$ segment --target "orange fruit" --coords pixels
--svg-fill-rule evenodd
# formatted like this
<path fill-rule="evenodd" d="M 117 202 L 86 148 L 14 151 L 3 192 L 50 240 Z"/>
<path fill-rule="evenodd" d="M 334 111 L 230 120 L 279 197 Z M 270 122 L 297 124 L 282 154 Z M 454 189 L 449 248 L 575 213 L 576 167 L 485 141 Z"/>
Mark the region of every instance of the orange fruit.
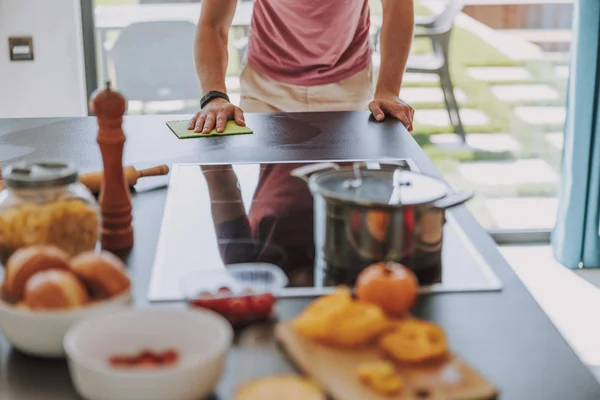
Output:
<path fill-rule="evenodd" d="M 393 262 L 379 262 L 368 267 L 360 273 L 357 279 L 355 288 L 358 299 L 365 302 L 377 305 L 388 315 L 396 317 L 403 317 L 408 313 L 414 304 L 418 296 L 418 281 L 414 273 L 406 267 L 401 264 Z"/>

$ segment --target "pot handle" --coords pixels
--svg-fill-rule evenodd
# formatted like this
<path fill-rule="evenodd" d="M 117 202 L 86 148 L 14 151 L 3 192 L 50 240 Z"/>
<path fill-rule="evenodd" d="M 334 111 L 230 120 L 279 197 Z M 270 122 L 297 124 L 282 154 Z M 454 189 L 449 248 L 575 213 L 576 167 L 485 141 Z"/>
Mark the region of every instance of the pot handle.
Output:
<path fill-rule="evenodd" d="M 307 182 L 311 175 L 315 174 L 315 173 L 333 169 L 338 170 L 341 168 L 338 164 L 327 162 L 325 163 L 309 164 L 295 169 L 291 172 L 291 176 L 302 179 Z"/>
<path fill-rule="evenodd" d="M 452 193 L 448 194 L 447 196 L 437 201 L 433 204 L 433 208 L 444 210 L 450 208 L 463 204 L 472 198 L 475 194 L 471 191 L 462 191 L 464 192 Z"/>
<path fill-rule="evenodd" d="M 412 160 L 408 159 L 394 160 L 396 159 L 383 159 L 376 162 L 382 166 L 398 168 L 404 170 L 415 172 L 418 171 Z"/>

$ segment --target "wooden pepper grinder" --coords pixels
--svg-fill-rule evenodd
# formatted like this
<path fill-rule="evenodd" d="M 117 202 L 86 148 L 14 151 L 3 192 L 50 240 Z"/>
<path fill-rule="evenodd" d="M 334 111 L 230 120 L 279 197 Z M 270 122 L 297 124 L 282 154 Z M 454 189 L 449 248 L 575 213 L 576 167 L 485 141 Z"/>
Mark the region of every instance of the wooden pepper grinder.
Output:
<path fill-rule="evenodd" d="M 99 128 L 97 140 L 102 154 L 104 172 L 102 182 L 99 200 L 102 217 L 102 236 L 101 240 L 102 248 L 110 251 L 125 250 L 130 249 L 134 244 L 133 230 L 131 225 L 132 219 L 132 207 L 130 194 L 123 172 L 123 150 L 126 139 L 122 126 L 123 116 L 126 111 L 126 99 L 118 92 L 112 90 L 108 81 L 104 90 L 100 89 L 94 93 L 91 100 L 92 112 L 97 118 Z"/>

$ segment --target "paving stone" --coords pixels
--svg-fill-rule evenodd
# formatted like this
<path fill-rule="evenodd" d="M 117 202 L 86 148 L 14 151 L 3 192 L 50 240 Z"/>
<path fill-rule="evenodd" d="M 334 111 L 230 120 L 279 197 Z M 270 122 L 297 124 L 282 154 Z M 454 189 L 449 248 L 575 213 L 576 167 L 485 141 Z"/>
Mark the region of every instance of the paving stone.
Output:
<path fill-rule="evenodd" d="M 548 183 L 553 184 L 558 182 L 558 177 L 554 170 L 544 160 L 538 159 L 524 159 L 515 161 L 479 162 L 471 162 L 461 163 L 458 168 L 462 176 L 466 179 L 474 183 L 482 185 L 512 185 L 512 186 L 537 183 L 542 184 Z"/>
<path fill-rule="evenodd" d="M 565 108 L 560 106 L 523 106 L 521 107 L 517 107 L 513 110 L 516 116 L 523 121 L 532 125 L 557 125 L 564 124 L 566 113 Z"/>
<path fill-rule="evenodd" d="M 441 127 L 448 127 L 451 125 L 447 110 L 445 109 L 417 109 L 414 117 L 417 122 L 424 125 L 429 125 Z M 461 109 L 460 112 L 463 125 L 470 126 L 481 125 L 485 125 L 489 123 L 489 120 L 486 114 L 479 110 L 473 109 Z"/>
<path fill-rule="evenodd" d="M 520 85 L 496 85 L 491 87 L 492 94 L 500 100 L 510 102 L 544 100 L 557 100 L 559 96 L 558 92 L 553 88 L 544 84 L 524 84 Z"/>
<path fill-rule="evenodd" d="M 510 198 L 493 198 L 485 199 L 485 204 L 491 215 L 497 223 L 498 229 L 534 229 L 551 228 L 556 221 L 557 207 L 558 202 L 556 198 L 536 197 L 514 197 Z"/>
<path fill-rule="evenodd" d="M 568 79 L 569 75 L 569 67 L 567 66 L 558 66 L 556 67 L 555 68 L 555 74 L 559 77 L 564 79 Z"/>
<path fill-rule="evenodd" d="M 467 144 L 469 147 L 477 150 L 493 152 L 503 152 L 508 151 L 515 152 L 519 150 L 520 146 L 511 134 L 504 134 L 500 133 L 496 134 L 485 134 L 469 133 L 466 137 Z M 464 145 L 457 134 L 438 134 L 430 136 L 430 140 L 440 148 L 447 149 L 460 148 L 464 148 Z"/>
<path fill-rule="evenodd" d="M 562 150 L 564 142 L 564 133 L 562 132 L 553 132 L 549 133 L 546 133 L 545 136 L 546 140 L 554 147 L 559 150 Z"/>
<path fill-rule="evenodd" d="M 404 77 L 403 78 L 403 82 L 418 83 L 438 83 L 439 81 L 439 76 L 434 74 L 412 73 L 405 73 Z"/>
<path fill-rule="evenodd" d="M 467 72 L 472 78 L 480 80 L 497 82 L 508 81 L 524 81 L 532 79 L 531 75 L 524 67 L 472 67 L 468 68 Z"/>
<path fill-rule="evenodd" d="M 438 87 L 408 87 L 401 90 L 401 98 L 410 104 L 427 103 L 440 103 L 444 102 L 444 95 L 442 89 Z M 455 96 L 458 102 L 466 102 L 466 95 L 463 90 L 455 88 L 454 91 Z"/>

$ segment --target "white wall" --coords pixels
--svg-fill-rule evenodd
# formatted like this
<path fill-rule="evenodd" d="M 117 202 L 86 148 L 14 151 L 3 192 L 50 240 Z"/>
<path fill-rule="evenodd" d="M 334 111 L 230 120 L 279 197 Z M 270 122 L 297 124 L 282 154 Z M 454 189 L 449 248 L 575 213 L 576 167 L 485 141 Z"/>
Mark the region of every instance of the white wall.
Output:
<path fill-rule="evenodd" d="M 21 117 L 54 117 L 87 115 L 85 77 L 81 22 L 80 0 L 0 0 L 0 118 Z M 33 36 L 35 61 L 11 62 L 8 49 L 8 36 Z"/>

